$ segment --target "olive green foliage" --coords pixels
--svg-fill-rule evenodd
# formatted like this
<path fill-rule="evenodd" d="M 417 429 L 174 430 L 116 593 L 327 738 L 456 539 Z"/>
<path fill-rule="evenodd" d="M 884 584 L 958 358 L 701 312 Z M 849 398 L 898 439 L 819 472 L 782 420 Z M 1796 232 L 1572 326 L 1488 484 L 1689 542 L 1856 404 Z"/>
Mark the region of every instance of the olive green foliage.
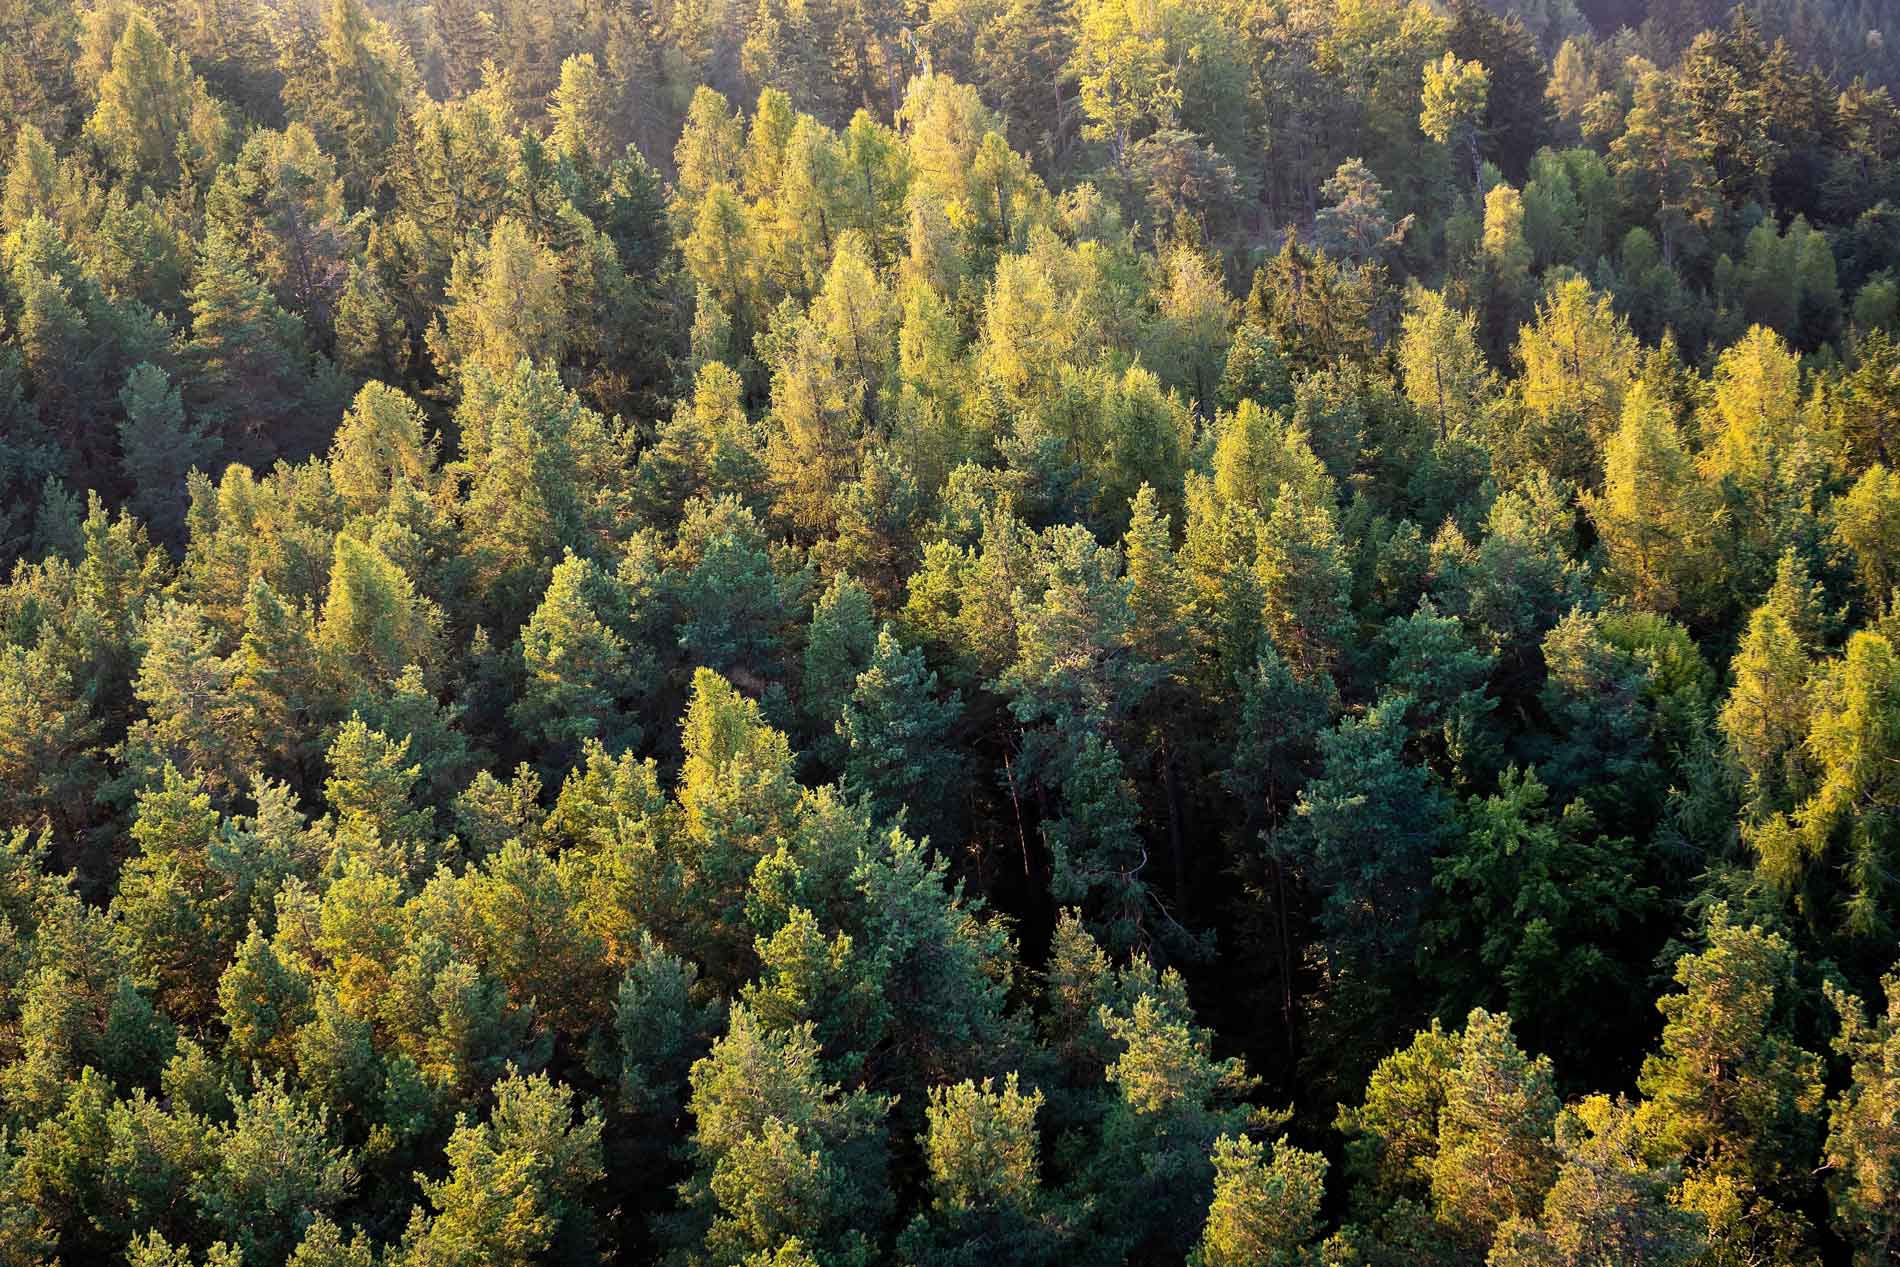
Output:
<path fill-rule="evenodd" d="M 0 1263 L 8 1267 L 1120 1267 L 1880 1267 L 1900 1254 L 1895 932 L 1900 922 L 1900 45 L 1888 7 L 1761 0 L 1733 11 L 1652 0 L 771 0 L 680 4 L 630 0 L 22 0 L 0 5 Z"/>

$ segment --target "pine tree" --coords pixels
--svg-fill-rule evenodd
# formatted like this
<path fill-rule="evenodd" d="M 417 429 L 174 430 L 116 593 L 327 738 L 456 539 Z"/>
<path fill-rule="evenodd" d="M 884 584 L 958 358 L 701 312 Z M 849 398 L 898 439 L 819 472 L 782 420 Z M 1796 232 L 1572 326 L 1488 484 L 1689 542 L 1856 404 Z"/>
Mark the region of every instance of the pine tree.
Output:
<path fill-rule="evenodd" d="M 164 371 L 146 362 L 134 368 L 119 396 L 125 416 L 119 425 L 122 466 L 134 489 L 131 505 L 157 540 L 174 545 L 181 542 L 185 507 L 185 476 L 194 469 L 208 466 L 219 445 L 198 426 L 188 423 L 179 390 L 172 388 Z"/>
<path fill-rule="evenodd" d="M 733 1010 L 728 1031 L 692 1069 L 690 1106 L 697 1124 L 690 1146 L 695 1171 L 680 1193 L 703 1239 L 697 1251 L 710 1263 L 736 1267 L 754 1255 L 771 1255 L 794 1241 L 840 1261 L 852 1261 L 871 1253 L 886 1211 L 884 1119 L 889 1101 L 862 1091 L 844 1092 L 823 1082 L 810 1024 L 787 1031 L 769 1031 L 742 1006 Z"/>
<path fill-rule="evenodd" d="M 1109 1041 L 1110 1062 L 1104 1074 L 1117 1093 L 1101 1125 L 1103 1146 L 1089 1168 L 1090 1185 L 1103 1201 L 1102 1234 L 1139 1251 L 1186 1256 L 1214 1195 L 1215 1141 L 1270 1122 L 1271 1115 L 1247 1108 L 1241 1100 L 1255 1082 L 1239 1058 L 1215 1059 L 1209 1031 L 1196 1024 L 1178 974 L 1155 974 L 1151 965 L 1130 966 L 1118 983 L 1122 999 L 1097 1009 L 1097 1022 Z"/>
<path fill-rule="evenodd" d="M 595 556 L 621 513 L 629 479 L 625 429 L 588 408 L 562 382 L 555 367 L 517 363 L 494 377 L 478 367 L 465 378 L 457 419 L 463 440 L 463 460 L 450 469 L 469 481 L 460 513 L 485 627 L 513 634 L 543 595 L 563 548 Z"/>
<path fill-rule="evenodd" d="M 329 1141 L 328 1110 L 300 1103 L 281 1077 L 265 1085 L 235 1101 L 235 1120 L 213 1137 L 218 1160 L 198 1185 L 196 1197 L 211 1222 L 251 1259 L 272 1262 L 288 1253 L 316 1220 L 346 1199 L 357 1182 L 357 1169 L 349 1157 Z"/>
<path fill-rule="evenodd" d="M 624 1107 L 651 1120 L 667 1121 L 684 1104 L 689 1069 L 704 1049 L 720 1005 L 702 1000 L 697 971 L 691 964 L 664 950 L 650 933 L 643 933 L 638 956 L 621 980 L 615 998 L 613 1032 L 616 1040 L 618 1089 Z"/>
<path fill-rule="evenodd" d="M 1850 1063 L 1850 1082 L 1831 1103 L 1830 1127 L 1823 1157 L 1836 1216 L 1852 1233 L 1856 1263 L 1876 1264 L 1887 1260 L 1900 1229 L 1900 1141 L 1893 1130 L 1895 1096 L 1900 1093 L 1900 1048 L 1895 1047 L 1900 1027 L 1900 981 L 1890 975 L 1881 981 L 1888 1007 L 1870 1023 L 1861 1002 L 1832 982 L 1825 989 L 1840 1019 L 1840 1030 L 1834 1041 L 1834 1053 Z"/>
<path fill-rule="evenodd" d="M 541 739 L 555 768 L 562 768 L 585 741 L 598 740 L 612 752 L 636 743 L 641 729 L 625 710 L 625 703 L 640 690 L 637 658 L 598 613 L 610 603 L 615 589 L 591 562 L 570 554 L 554 569 L 546 595 L 522 631 L 523 691 L 512 713 L 518 725 Z"/>
<path fill-rule="evenodd" d="M 1046 1101 L 1041 1090 L 1023 1093 L 1013 1072 L 999 1086 L 991 1079 L 932 1089 L 926 1112 L 927 1128 L 922 1142 L 929 1170 L 931 1202 L 928 1212 L 917 1215 L 899 1239 L 900 1252 L 921 1267 L 943 1267 L 973 1261 L 978 1245 L 1010 1264 L 1045 1262 L 1060 1232 L 1040 1183 L 1040 1140 L 1035 1119 Z"/>
<path fill-rule="evenodd" d="M 224 824 L 201 780 L 166 765 L 158 784 L 140 793 L 131 833 L 140 851 L 127 864 L 113 902 L 113 913 L 127 952 L 145 979 L 156 986 L 169 1014 L 181 1018 L 207 1018 L 215 1012 L 218 976 L 241 938 L 243 907 L 232 872 L 233 860 L 221 847 Z"/>
<path fill-rule="evenodd" d="M 1639 1262 L 1676 1267 L 1698 1260 L 1707 1250 L 1703 1220 L 1670 1202 L 1671 1190 L 1679 1176 L 1674 1166 L 1656 1166 L 1648 1163 L 1629 1103 L 1597 1095 L 1567 1109 L 1558 1117 L 1556 1139 L 1562 1160 L 1536 1221 L 1519 1217 L 1502 1226 L 1487 1261 L 1495 1267 L 1583 1267 L 1586 1263 Z"/>
<path fill-rule="evenodd" d="M 1448 829 L 1449 805 L 1430 772 L 1404 761 L 1406 697 L 1389 695 L 1361 717 L 1349 717 L 1319 741 L 1322 771 L 1302 790 L 1289 831 L 1293 856 L 1309 869 L 1313 885 L 1321 894 L 1321 921 L 1328 956 L 1345 969 L 1376 972 L 1379 965 L 1402 961 L 1411 951 L 1422 906 L 1421 893 L 1435 853 Z"/>
<path fill-rule="evenodd" d="M 373 1241 L 367 1234 L 359 1230 L 346 1240 L 340 1228 L 326 1216 L 319 1215 L 312 1223 L 307 1233 L 287 1261 L 287 1267 L 374 1267 L 376 1259 Z"/>
<path fill-rule="evenodd" d="M 248 751 L 271 762 L 267 768 L 303 787 L 310 787 L 310 762 L 314 756 L 315 737 L 334 699 L 319 665 L 314 624 L 308 611 L 287 605 L 261 576 L 253 581 L 246 599 L 241 640 L 232 658 L 232 691 L 243 712 L 241 738 Z"/>
<path fill-rule="evenodd" d="M 529 1267 L 553 1253 L 586 1254 L 595 1237 L 587 1191 L 604 1177 L 602 1154 L 603 1119 L 593 1104 L 578 1106 L 570 1089 L 541 1075 L 510 1074 L 496 1085 L 494 1109 L 485 1122 L 462 1121 L 445 1150 L 451 1168 L 445 1178 L 423 1183 L 423 1195 L 433 1213 L 415 1210 L 404 1238 L 403 1261 L 416 1267 Z"/>
<path fill-rule="evenodd" d="M 1437 1147 L 1430 1183 L 1437 1217 L 1465 1242 L 1489 1242 L 1502 1224 L 1535 1210 L 1555 1178 L 1558 1160 L 1551 1136 L 1559 1107 L 1548 1057 L 1529 1057 L 1515 1044 L 1508 1017 L 1479 1010 L 1471 1012 L 1459 1041 L 1456 1061 L 1445 1084 L 1445 1099 L 1437 1119 Z"/>
<path fill-rule="evenodd" d="M 295 1032 L 311 1015 L 309 978 L 282 958 L 254 921 L 230 964 L 219 979 L 218 992 L 221 1016 L 229 1032 L 231 1048 L 240 1058 L 264 1068 L 281 1069 L 290 1063 Z"/>
<path fill-rule="evenodd" d="M 339 729 L 325 756 L 329 774 L 322 791 L 335 816 L 339 862 L 355 854 L 376 865 L 379 875 L 427 875 L 434 838 L 433 809 L 418 806 L 415 794 L 421 773 L 420 763 L 412 764 L 408 738 L 394 739 L 371 728 L 355 713 Z"/>
<path fill-rule="evenodd" d="M 459 890 L 464 909 L 455 922 L 471 941 L 486 974 L 498 981 L 516 1006 L 577 1048 L 609 1021 L 612 980 L 606 942 L 589 924 L 583 893 L 585 874 L 572 857 L 563 863 L 519 841 L 511 841 L 463 875 Z"/>
<path fill-rule="evenodd" d="M 127 736 L 128 758 L 154 774 L 166 764 L 203 778 L 222 798 L 233 795 L 243 783 L 240 717 L 242 705 L 233 686 L 238 666 L 220 653 L 216 631 L 208 625 L 201 610 L 191 605 L 167 601 L 148 616 L 143 631 L 144 650 L 132 689 L 144 712 Z"/>
<path fill-rule="evenodd" d="M 1681 956 L 1673 974 L 1681 989 L 1657 1002 L 1665 1020 L 1660 1050 L 1646 1057 L 1638 1084 L 1644 1096 L 1636 1122 L 1646 1141 L 1664 1156 L 1684 1159 L 1688 1176 L 1676 1198 L 1679 1204 L 1711 1213 L 1710 1239 L 1737 1252 L 1799 1253 L 1805 1233 L 1799 1214 L 1777 1203 L 1800 1192 L 1820 1142 L 1822 1083 L 1818 1057 L 1801 1047 L 1789 1026 L 1789 1011 L 1796 1007 L 1793 950 L 1783 936 L 1733 922 L 1724 904 L 1709 913 L 1707 950 Z"/>
<path fill-rule="evenodd" d="M 1270 1153 L 1247 1135 L 1222 1137 L 1215 1142 L 1213 1157 L 1216 1171 L 1214 1195 L 1200 1243 L 1188 1260 L 1192 1267 L 1292 1267 L 1308 1254 L 1317 1236 L 1327 1163 L 1325 1157 L 1276 1140 Z"/>

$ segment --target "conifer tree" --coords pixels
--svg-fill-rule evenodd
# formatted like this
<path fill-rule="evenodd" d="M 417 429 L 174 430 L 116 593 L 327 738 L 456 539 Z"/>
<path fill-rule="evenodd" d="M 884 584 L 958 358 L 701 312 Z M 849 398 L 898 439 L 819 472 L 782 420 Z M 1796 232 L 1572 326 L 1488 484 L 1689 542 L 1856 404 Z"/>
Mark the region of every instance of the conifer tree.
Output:
<path fill-rule="evenodd" d="M 315 646 L 336 673 L 355 680 L 386 687 L 410 664 L 428 671 L 435 667 L 440 615 L 433 603 L 419 595 L 405 572 L 373 545 L 340 534 L 336 539 L 330 586 L 316 628 Z"/>
<path fill-rule="evenodd" d="M 1699 550 L 1707 536 L 1707 501 L 1695 475 L 1693 461 L 1666 406 L 1640 382 L 1626 395 L 1619 426 L 1606 447 L 1603 495 L 1588 497 L 1585 503 L 1610 555 L 1619 588 L 1641 608 L 1662 612 L 1693 606 L 1709 559 Z"/>
<path fill-rule="evenodd" d="M 1408 293 L 1399 356 L 1405 390 L 1411 403 L 1435 422 L 1440 441 L 1473 434 L 1482 426 L 1484 413 L 1496 390 L 1495 381 L 1477 341 L 1475 315 L 1458 313 L 1441 293 L 1420 288 Z"/>
<path fill-rule="evenodd" d="M 110 68 L 99 82 L 97 104 L 86 124 L 86 134 L 114 169 L 129 179 L 148 181 L 162 188 L 205 176 L 223 157 L 229 123 L 184 55 L 169 47 L 143 10 L 131 9 L 111 53 Z"/>
<path fill-rule="evenodd" d="M 179 390 L 172 388 L 165 372 L 147 362 L 134 368 L 119 396 L 125 415 L 119 426 L 122 468 L 134 487 L 132 505 L 156 540 L 173 545 L 181 540 L 185 503 L 185 476 L 193 469 L 207 465 L 217 449 L 217 441 L 187 421 Z"/>
<path fill-rule="evenodd" d="M 1894 722 L 1900 714 L 1900 666 L 1891 643 L 1879 633 L 1859 632 L 1851 636 L 1843 655 L 1823 668 L 1811 682 L 1812 708 L 1805 753 L 1814 763 L 1814 792 L 1797 808 L 1792 821 L 1773 819 L 1754 835 L 1769 873 L 1788 888 L 1807 881 L 1805 899 L 1814 918 L 1838 901 L 1845 931 L 1858 936 L 1877 936 L 1893 925 L 1889 855 L 1896 842 L 1894 814 L 1896 783 L 1889 771 L 1900 734 Z M 1837 858 L 1842 885 L 1837 895 L 1829 883 L 1814 890 L 1815 860 Z"/>
<path fill-rule="evenodd" d="M 804 705 L 817 738 L 810 750 L 826 769 L 838 769 L 842 758 L 835 730 L 852 695 L 859 676 L 870 664 L 878 636 L 872 613 L 870 596 L 861 584 L 847 576 L 839 576 L 816 602 L 806 640 L 802 686 Z"/>
<path fill-rule="evenodd" d="M 527 223 L 508 215 L 496 222 L 483 241 L 456 252 L 449 277 L 442 326 L 431 332 L 429 343 L 441 374 L 451 378 L 466 365 L 480 365 L 498 377 L 508 375 L 524 360 L 549 370 L 562 365 L 577 331 L 567 306 L 571 284 L 554 252 L 536 239 Z"/>
<path fill-rule="evenodd" d="M 917 1216 L 899 1239 L 900 1250 L 920 1267 L 934 1267 L 970 1261 L 980 1245 L 1006 1262 L 1026 1264 L 1046 1261 L 1062 1231 L 1041 1184 L 1039 1138 L 1036 1119 L 1046 1100 L 1041 1091 L 1021 1092 L 1018 1076 L 1011 1073 L 999 1087 L 992 1079 L 933 1089 L 926 1110 L 927 1128 L 923 1139 L 932 1198 L 928 1212 Z"/>
<path fill-rule="evenodd" d="M 358 0 L 330 0 L 322 17 L 321 37 L 308 44 L 292 44 L 284 56 L 285 83 L 283 95 L 287 111 L 315 132 L 326 153 L 336 156 L 352 201 L 361 204 L 386 181 L 385 159 L 398 140 L 399 127 L 414 71 L 395 35 Z"/>
<path fill-rule="evenodd" d="M 1593 1095 L 1559 1115 L 1556 1136 L 1562 1161 L 1536 1221 L 1517 1217 L 1501 1227 L 1487 1262 L 1499 1267 L 1574 1267 L 1589 1263 L 1642 1262 L 1671 1267 L 1696 1261 L 1707 1250 L 1703 1220 L 1670 1202 L 1671 1189 L 1677 1177 L 1674 1167 L 1649 1164 L 1628 1102 Z"/>
<path fill-rule="evenodd" d="M 1637 1124 L 1649 1146 L 1684 1161 L 1686 1173 L 1676 1203 L 1708 1216 L 1710 1241 L 1733 1252 L 1800 1253 L 1807 1234 L 1797 1211 L 1779 1203 L 1801 1192 L 1820 1142 L 1822 1087 L 1819 1057 L 1801 1047 L 1788 1022 L 1796 1005 L 1793 951 L 1783 936 L 1733 921 L 1725 905 L 1718 905 L 1708 917 L 1708 949 L 1681 956 L 1673 975 L 1681 989 L 1657 1002 L 1665 1020 L 1660 1049 L 1646 1058 L 1638 1084 L 1645 1098 L 1637 1112 Z"/>
<path fill-rule="evenodd" d="M 1890 1253 L 1900 1225 L 1900 1143 L 1892 1130 L 1894 1096 L 1900 1092 L 1900 1050 L 1895 1049 L 1900 1023 L 1895 1007 L 1900 1000 L 1900 982 L 1889 975 L 1881 980 L 1888 1007 L 1870 1021 L 1860 1001 L 1833 983 L 1825 988 L 1841 1023 L 1833 1045 L 1836 1054 L 1850 1062 L 1850 1082 L 1830 1104 L 1830 1127 L 1822 1161 L 1830 1172 L 1827 1182 L 1837 1216 L 1852 1230 L 1857 1263 L 1877 1263 Z"/>
<path fill-rule="evenodd" d="M 1441 60 L 1425 66 L 1419 121 L 1420 131 L 1442 144 L 1459 145 L 1466 149 L 1475 191 L 1482 183 L 1482 160 L 1478 135 L 1488 102 L 1491 75 L 1481 63 L 1462 59 L 1448 51 Z"/>
<path fill-rule="evenodd" d="M 214 231 L 205 240 L 190 298 L 191 328 L 181 352 L 191 372 L 186 404 L 225 441 L 233 455 L 260 465 L 280 453 L 302 454 L 316 445 L 305 410 L 312 406 L 302 323 L 282 309 L 249 267 L 238 244 L 226 234 Z"/>
<path fill-rule="evenodd" d="M 1540 424 L 1523 459 L 1541 463 L 1550 474 L 1593 487 L 1599 479 L 1598 457 L 1622 414 L 1624 394 L 1635 373 L 1637 345 L 1624 320 L 1615 311 L 1610 296 L 1599 293 L 1580 277 L 1565 280 L 1538 306 L 1536 322 L 1521 329 L 1515 355 L 1523 371 L 1517 385 L 1523 402 Z"/>
<path fill-rule="evenodd" d="M 615 590 L 590 561 L 569 554 L 555 567 L 545 596 L 522 631 L 523 691 L 512 712 L 516 722 L 543 742 L 558 767 L 586 741 L 595 740 L 614 752 L 637 741 L 641 730 L 625 706 L 641 688 L 636 657 L 600 616 Z"/>
<path fill-rule="evenodd" d="M 1863 595 L 1868 603 L 1876 608 L 1890 604 L 1900 573 L 1894 561 L 1900 557 L 1900 478 L 1878 463 L 1868 469 L 1833 507 L 1834 539 L 1851 552 Z"/>
<path fill-rule="evenodd" d="M 733 1011 L 729 1031 L 693 1069 L 691 1108 L 697 1124 L 690 1148 L 695 1171 L 680 1193 L 703 1238 L 698 1251 L 710 1263 L 735 1265 L 783 1250 L 793 1241 L 841 1262 L 869 1260 L 886 1211 L 884 1119 L 889 1101 L 862 1091 L 845 1092 L 823 1081 L 810 1024 L 787 1031 L 771 1031 L 740 1006 Z"/>
<path fill-rule="evenodd" d="M 140 793 L 131 833 L 140 851 L 128 863 L 114 900 L 114 915 L 128 955 L 138 966 L 142 977 L 156 987 L 169 1013 L 182 1018 L 205 1018 L 214 1012 L 221 969 L 242 936 L 244 906 L 233 871 L 236 860 L 221 847 L 224 824 L 201 780 L 166 764 L 156 785 Z"/>
<path fill-rule="evenodd" d="M 1774 584 L 1760 607 L 1752 614 L 1730 668 L 1735 680 L 1717 722 L 1749 785 L 1750 796 L 1764 809 L 1786 808 L 1805 781 L 1803 744 L 1810 718 L 1810 672 L 1821 625 L 1817 594 L 1798 558 L 1791 552 L 1783 554 Z"/>
<path fill-rule="evenodd" d="M 1350 577 L 1332 506 L 1293 495 L 1278 497 L 1260 530 L 1257 568 L 1265 605 L 1267 629 L 1277 649 L 1296 674 L 1309 683 L 1332 668 L 1348 634 Z"/>
<path fill-rule="evenodd" d="M 1201 1241 L 1188 1261 L 1195 1267 L 1240 1267 L 1243 1263 L 1263 1267 L 1291 1267 L 1310 1251 L 1317 1234 L 1327 1163 L 1323 1156 L 1276 1141 L 1270 1152 L 1245 1135 L 1217 1139 L 1213 1156 L 1216 1172 L 1214 1195 Z"/>
<path fill-rule="evenodd" d="M 201 777 L 222 796 L 228 797 L 243 783 L 241 731 L 237 723 L 241 705 L 234 688 L 236 665 L 220 653 L 217 636 L 197 607 L 168 601 L 149 614 L 143 631 L 144 651 L 132 688 L 145 713 L 128 734 L 128 755 L 154 772 L 168 764 Z"/>
<path fill-rule="evenodd" d="M 880 630 L 869 663 L 856 679 L 836 725 L 843 746 L 842 783 L 847 793 L 865 796 L 875 822 L 890 822 L 903 812 L 909 831 L 943 845 L 954 839 L 960 807 L 956 800 L 962 766 L 952 741 L 964 707 L 958 692 L 943 692 L 920 649 L 904 647 L 889 626 Z"/>
<path fill-rule="evenodd" d="M 1404 715 L 1410 703 L 1404 696 L 1387 696 L 1361 717 L 1348 717 L 1319 741 L 1322 771 L 1302 790 L 1290 830 L 1294 856 L 1310 869 L 1314 885 L 1321 895 L 1321 921 L 1328 955 L 1344 968 L 1400 961 L 1410 953 L 1421 908 L 1421 890 L 1434 855 L 1448 829 L 1448 803 L 1430 772 L 1404 761 Z"/>
<path fill-rule="evenodd" d="M 1475 1010 L 1468 1016 L 1437 1120 L 1437 1146 L 1430 1182 L 1437 1216 L 1461 1240 L 1487 1243 L 1503 1223 L 1532 1211 L 1556 1177 L 1556 1151 L 1551 1139 L 1558 1108 L 1549 1058 L 1528 1056 L 1514 1044 L 1509 1017 Z"/>
<path fill-rule="evenodd" d="M 510 1074 L 496 1085 L 494 1108 L 486 1121 L 463 1120 L 448 1143 L 448 1176 L 422 1185 L 431 1212 L 415 1209 L 404 1239 L 402 1261 L 415 1267 L 472 1267 L 476 1262 L 501 1267 L 528 1267 L 552 1254 L 586 1254 L 596 1237 L 586 1194 L 603 1177 L 602 1150 L 603 1121 L 595 1105 L 577 1105 L 570 1089 L 541 1075 Z"/>
<path fill-rule="evenodd" d="M 296 1245 L 315 1221 L 346 1198 L 357 1181 L 356 1168 L 346 1154 L 328 1141 L 328 1110 L 301 1104 L 280 1078 L 235 1101 L 235 1121 L 215 1134 L 216 1166 L 200 1181 L 197 1199 L 212 1223 L 252 1260 L 275 1261 Z"/>

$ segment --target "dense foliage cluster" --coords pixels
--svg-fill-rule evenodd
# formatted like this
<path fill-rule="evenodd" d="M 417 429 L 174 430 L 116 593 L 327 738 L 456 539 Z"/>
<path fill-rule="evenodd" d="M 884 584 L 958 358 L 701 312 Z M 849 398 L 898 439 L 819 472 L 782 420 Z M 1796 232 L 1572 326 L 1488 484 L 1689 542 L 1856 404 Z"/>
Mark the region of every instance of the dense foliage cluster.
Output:
<path fill-rule="evenodd" d="M 1769 0 L 1731 15 L 1702 0 L 757 0 L 14 0 L 0 17 L 0 1263 L 146 1267 L 807 1267 L 1185 1264 L 1209 1267 L 1887 1265 L 1900 1248 L 1900 411 L 1900 35 L 1882 2 Z"/>

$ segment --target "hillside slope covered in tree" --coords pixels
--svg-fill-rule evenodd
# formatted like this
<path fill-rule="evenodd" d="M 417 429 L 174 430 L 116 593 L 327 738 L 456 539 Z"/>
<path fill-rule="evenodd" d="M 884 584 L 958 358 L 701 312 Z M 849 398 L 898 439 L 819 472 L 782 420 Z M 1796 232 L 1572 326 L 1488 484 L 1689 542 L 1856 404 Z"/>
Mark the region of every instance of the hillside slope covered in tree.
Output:
<path fill-rule="evenodd" d="M 1900 20 L 1883 0 L 1582 0 L 185 0 L 13 0 L 0 11 L 0 1254 L 6 1267 L 1003 1267 L 1882 1267 L 1900 1254 L 1900 70 Z"/>

